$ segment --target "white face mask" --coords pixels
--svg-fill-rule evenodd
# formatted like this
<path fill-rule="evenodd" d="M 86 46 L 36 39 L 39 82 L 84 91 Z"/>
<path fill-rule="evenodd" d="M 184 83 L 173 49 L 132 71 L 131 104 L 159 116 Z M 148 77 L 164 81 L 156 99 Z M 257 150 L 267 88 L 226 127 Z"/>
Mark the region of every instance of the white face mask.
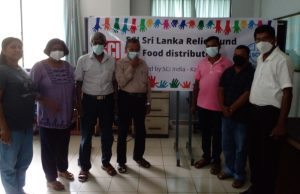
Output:
<path fill-rule="evenodd" d="M 51 51 L 50 53 L 50 57 L 55 60 L 58 61 L 63 57 L 64 57 L 64 51 L 56 50 L 55 51 Z"/>
<path fill-rule="evenodd" d="M 139 53 L 137 52 L 128 52 L 128 58 L 132 60 L 133 59 L 137 58 L 139 55 Z"/>
<path fill-rule="evenodd" d="M 209 55 L 207 56 L 214 57 L 219 53 L 219 48 L 217 47 L 207 47 L 206 49 L 206 53 Z"/>
<path fill-rule="evenodd" d="M 273 45 L 269 42 L 265 41 L 261 41 L 257 43 L 256 42 L 256 47 L 262 55 L 263 54 L 264 54 L 270 51 L 273 47 Z"/>
<path fill-rule="evenodd" d="M 96 44 L 98 45 L 93 45 L 92 48 L 93 52 L 97 55 L 101 55 L 103 53 L 104 47 L 103 45 L 100 45 Z"/>

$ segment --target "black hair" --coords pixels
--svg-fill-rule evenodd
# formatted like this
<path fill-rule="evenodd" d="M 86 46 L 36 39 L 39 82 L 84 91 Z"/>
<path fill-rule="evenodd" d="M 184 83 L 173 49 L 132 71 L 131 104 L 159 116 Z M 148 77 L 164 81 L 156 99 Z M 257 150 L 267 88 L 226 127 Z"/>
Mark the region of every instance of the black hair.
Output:
<path fill-rule="evenodd" d="M 218 42 L 219 46 L 220 45 L 220 41 L 218 37 L 216 36 L 211 36 L 204 40 L 204 43 L 207 44 L 207 42 L 214 40 Z"/>
<path fill-rule="evenodd" d="M 245 50 L 248 56 L 250 56 L 250 50 L 248 46 L 243 45 L 239 45 L 235 48 L 237 49 L 241 49 Z"/>
<path fill-rule="evenodd" d="M 19 44 L 23 45 L 22 41 L 20 39 L 13 37 L 8 37 L 4 39 L 3 40 L 1 46 L 2 49 L 0 55 L 0 65 L 5 64 L 7 63 L 6 59 L 3 53 L 3 50 L 5 50 L 7 46 L 11 43 L 15 41 L 16 42 L 21 43 Z"/>
<path fill-rule="evenodd" d="M 130 43 L 137 44 L 139 48 L 139 51 L 141 47 L 140 42 L 138 38 L 127 38 L 125 48 L 127 49 L 128 44 Z"/>
<path fill-rule="evenodd" d="M 275 30 L 272 26 L 268 25 L 262 25 L 258 27 L 255 29 L 254 35 L 254 39 L 256 39 L 256 35 L 261 33 L 265 33 L 270 34 L 268 35 L 272 38 L 275 38 Z"/>
<path fill-rule="evenodd" d="M 69 50 L 65 43 L 63 43 L 65 42 L 59 39 L 55 38 L 50 40 L 49 40 L 44 50 L 44 53 L 48 56 L 49 56 L 52 49 L 53 45 L 58 44 L 62 45 L 63 47 L 64 54 L 65 56 L 69 54 Z"/>

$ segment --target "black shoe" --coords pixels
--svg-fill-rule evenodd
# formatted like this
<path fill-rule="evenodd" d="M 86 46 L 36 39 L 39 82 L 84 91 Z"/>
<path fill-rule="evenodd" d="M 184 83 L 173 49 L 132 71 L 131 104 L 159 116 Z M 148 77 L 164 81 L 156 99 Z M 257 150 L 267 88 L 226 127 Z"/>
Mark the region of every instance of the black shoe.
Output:
<path fill-rule="evenodd" d="M 251 185 L 247 190 L 239 193 L 240 194 L 254 194 L 253 191 L 253 189 Z"/>

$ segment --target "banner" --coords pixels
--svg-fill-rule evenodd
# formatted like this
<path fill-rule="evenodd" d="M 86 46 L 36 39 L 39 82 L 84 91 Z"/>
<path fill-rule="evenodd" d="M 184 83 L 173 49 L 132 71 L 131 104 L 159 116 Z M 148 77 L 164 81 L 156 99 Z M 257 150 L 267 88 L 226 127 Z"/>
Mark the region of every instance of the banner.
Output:
<path fill-rule="evenodd" d="M 96 31 L 102 32 L 106 36 L 107 40 L 106 52 L 118 60 L 126 56 L 125 47 L 126 39 L 134 37 L 139 38 L 141 45 L 140 57 L 145 60 L 149 68 L 149 80 L 151 84 L 152 90 L 161 91 L 189 91 L 193 89 L 194 77 L 195 68 L 201 59 L 206 56 L 204 40 L 210 36 L 218 36 L 221 43 L 221 48 L 220 53 L 232 60 L 234 49 L 239 45 L 246 45 L 251 49 L 250 62 L 254 64 L 259 53 L 255 46 L 254 37 L 254 31 L 256 27 L 265 24 L 271 25 L 276 28 L 277 24 L 276 21 L 270 20 L 253 19 L 231 18 L 188 18 L 154 17 L 88 17 L 88 38 Z"/>

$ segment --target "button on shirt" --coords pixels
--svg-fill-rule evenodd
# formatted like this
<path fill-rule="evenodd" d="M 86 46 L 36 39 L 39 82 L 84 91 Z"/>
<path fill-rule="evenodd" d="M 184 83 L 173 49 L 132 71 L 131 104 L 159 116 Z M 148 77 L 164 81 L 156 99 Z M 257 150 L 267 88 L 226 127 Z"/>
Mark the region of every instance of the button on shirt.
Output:
<path fill-rule="evenodd" d="M 101 63 L 97 60 L 93 53 L 89 53 L 89 54 L 84 55 L 79 58 L 78 61 L 75 72 L 75 80 L 78 81 L 83 81 L 82 88 L 83 93 L 91 95 L 106 95 L 110 94 L 114 92 L 113 84 L 115 67 L 115 60 L 110 56 L 106 54 L 104 54 L 104 56 L 101 62 Z"/>
<path fill-rule="evenodd" d="M 219 102 L 218 93 L 219 82 L 222 74 L 228 67 L 232 66 L 232 62 L 228 59 L 224 57 L 221 56 L 221 58 L 213 64 L 209 61 L 207 57 L 202 60 L 198 65 L 195 73 L 195 77 L 196 81 L 199 81 L 199 91 L 197 101 L 197 106 L 210 110 L 217 111 L 221 111 L 221 107 Z"/>
<path fill-rule="evenodd" d="M 250 103 L 261 106 L 271 105 L 280 108 L 281 106 L 281 102 L 283 94 L 282 90 L 285 88 L 292 87 L 292 78 L 293 70 L 292 63 L 288 56 L 281 51 L 277 46 L 270 55 L 263 62 L 261 54 L 257 60 L 257 65 L 251 89 L 250 96 Z"/>
<path fill-rule="evenodd" d="M 150 92 L 151 90 L 150 85 L 148 81 L 148 67 L 144 60 L 140 59 L 139 60 L 139 65 L 135 68 L 132 67 L 130 63 L 130 59 L 127 58 L 129 57 L 125 57 L 117 62 L 116 69 L 116 79 L 118 83 L 119 88 L 124 91 L 131 93 L 147 93 L 147 99 L 149 103 L 150 97 Z"/>

